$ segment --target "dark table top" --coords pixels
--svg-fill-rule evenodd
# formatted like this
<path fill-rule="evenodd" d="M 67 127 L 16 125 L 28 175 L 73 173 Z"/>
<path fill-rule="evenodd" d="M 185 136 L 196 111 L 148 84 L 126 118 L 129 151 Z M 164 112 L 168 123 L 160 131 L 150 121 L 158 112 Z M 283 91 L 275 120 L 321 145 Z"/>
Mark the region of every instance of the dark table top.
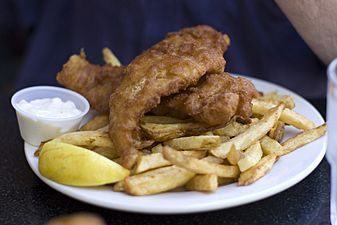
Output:
<path fill-rule="evenodd" d="M 266 199 L 249 204 L 233 208 L 203 213 L 180 215 L 150 215 L 130 213 L 101 208 L 77 201 L 58 192 L 43 183 L 31 170 L 25 159 L 22 138 L 21 140 L 14 111 L 10 105 L 10 96 L 0 96 L 0 144 L 1 148 L 0 175 L 0 225 L 23 225 L 41 225 L 47 222 L 51 217 L 77 212 L 91 212 L 102 216 L 109 225 L 132 224 L 148 225 L 153 224 L 159 225 L 174 224 L 191 224 L 195 225 L 204 224 L 210 225 L 223 224 L 237 225 L 241 224 L 276 225 L 325 225 L 330 224 L 330 205 L 329 201 L 330 185 L 330 175 L 329 166 L 325 158 L 320 164 L 307 178 L 287 190 Z M 311 100 L 324 116 L 325 112 L 325 99 Z"/>

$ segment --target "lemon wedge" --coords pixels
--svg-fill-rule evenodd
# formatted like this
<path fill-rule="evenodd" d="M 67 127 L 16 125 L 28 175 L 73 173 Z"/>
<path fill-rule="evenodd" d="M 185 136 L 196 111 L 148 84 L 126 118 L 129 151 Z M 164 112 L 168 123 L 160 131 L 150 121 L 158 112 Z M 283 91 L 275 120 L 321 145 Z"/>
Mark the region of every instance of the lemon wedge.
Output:
<path fill-rule="evenodd" d="M 50 141 L 44 145 L 39 157 L 39 172 L 45 177 L 56 182 L 67 185 L 78 186 L 97 186 L 117 182 L 122 180 L 130 174 L 129 170 L 126 169 L 120 165 L 94 152 L 84 148 L 69 144 Z"/>

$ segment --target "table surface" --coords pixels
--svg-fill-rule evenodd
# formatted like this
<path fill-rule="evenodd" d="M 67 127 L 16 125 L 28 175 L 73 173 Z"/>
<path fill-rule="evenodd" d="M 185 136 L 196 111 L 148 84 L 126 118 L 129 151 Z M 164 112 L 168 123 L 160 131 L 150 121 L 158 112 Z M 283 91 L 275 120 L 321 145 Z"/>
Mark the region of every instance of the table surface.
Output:
<path fill-rule="evenodd" d="M 210 225 L 225 224 L 238 225 L 242 224 L 277 225 L 285 224 L 294 225 L 325 225 L 330 224 L 330 205 L 329 201 L 330 187 L 330 169 L 326 159 L 304 180 L 287 190 L 266 199 L 249 204 L 233 208 L 202 213 L 179 215 L 149 215 L 123 212 L 96 207 L 70 198 L 54 190 L 42 182 L 31 170 L 25 159 L 22 140 L 20 136 L 14 111 L 10 105 L 10 96 L 0 96 L 0 142 L 1 150 L 0 173 L 0 224 L 40 225 L 45 224 L 51 217 L 78 212 L 91 212 L 102 216 L 109 225 L 134 224 L 144 225 L 153 224 L 159 225 L 174 224 L 191 224 L 195 225 L 204 224 Z M 325 115 L 325 99 L 310 100 L 321 113 Z"/>

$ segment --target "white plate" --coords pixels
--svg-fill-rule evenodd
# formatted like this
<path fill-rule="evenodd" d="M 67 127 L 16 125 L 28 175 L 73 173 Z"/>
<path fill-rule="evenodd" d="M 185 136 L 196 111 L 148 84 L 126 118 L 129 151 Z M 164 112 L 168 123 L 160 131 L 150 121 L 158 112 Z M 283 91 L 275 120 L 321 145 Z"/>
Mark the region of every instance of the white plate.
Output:
<path fill-rule="evenodd" d="M 47 184 L 56 190 L 68 196 L 87 203 L 112 209 L 145 213 L 159 213 L 163 214 L 182 213 L 200 212 L 237 206 L 260 200 L 280 192 L 296 184 L 310 174 L 318 165 L 324 156 L 326 149 L 326 136 L 325 136 L 299 149 L 294 152 L 280 158 L 268 174 L 250 186 L 239 187 L 235 184 L 220 187 L 215 193 L 183 192 L 174 192 L 164 193 L 152 196 L 138 197 L 130 196 L 123 193 L 113 192 L 110 187 L 82 188 L 66 186 L 54 182 L 41 176 L 38 170 L 38 159 L 33 155 L 36 148 L 25 143 L 25 152 L 28 163 L 37 176 Z M 304 99 L 298 95 L 277 85 L 256 79 L 251 78 L 258 90 L 266 92 L 276 90 L 283 94 L 291 94 L 294 98 L 296 105 L 295 110 L 310 119 L 318 125 L 322 124 L 324 120 L 316 109 Z M 295 134 L 298 130 L 288 127 L 285 138 Z"/>

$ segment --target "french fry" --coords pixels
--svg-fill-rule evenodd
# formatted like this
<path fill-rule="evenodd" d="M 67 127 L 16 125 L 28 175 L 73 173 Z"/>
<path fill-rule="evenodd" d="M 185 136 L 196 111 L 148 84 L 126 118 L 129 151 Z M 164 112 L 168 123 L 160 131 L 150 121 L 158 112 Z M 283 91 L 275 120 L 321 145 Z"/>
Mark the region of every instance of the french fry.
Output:
<path fill-rule="evenodd" d="M 160 142 L 160 144 L 158 144 L 151 149 L 152 153 L 161 153 L 162 151 L 163 146 Z"/>
<path fill-rule="evenodd" d="M 126 192 L 132 195 L 136 195 L 138 196 L 155 194 L 168 191 L 184 185 L 192 178 L 195 176 L 195 173 L 189 171 L 183 168 L 178 167 L 174 165 L 172 166 L 164 167 L 146 172 L 144 173 L 128 177 L 125 180 L 124 187 Z"/>
<path fill-rule="evenodd" d="M 117 57 L 115 56 L 109 48 L 103 48 L 102 52 L 104 61 L 108 64 L 112 65 L 113 66 L 121 66 L 121 64 Z"/>
<path fill-rule="evenodd" d="M 316 128 L 304 131 L 291 138 L 290 138 L 283 143 L 282 142 L 283 150 L 280 154 L 280 155 L 284 155 L 289 153 L 319 138 L 325 134 L 326 132 L 327 125 L 325 124 L 322 125 L 317 127 Z"/>
<path fill-rule="evenodd" d="M 268 132 L 268 136 L 272 138 L 273 139 L 274 139 L 279 142 L 281 142 L 282 139 L 284 135 L 285 129 L 285 123 L 281 121 L 277 121 L 273 128 Z"/>
<path fill-rule="evenodd" d="M 264 155 L 274 154 L 279 155 L 283 152 L 283 147 L 280 143 L 266 135 L 260 141 L 261 147 L 263 151 Z"/>
<path fill-rule="evenodd" d="M 244 153 L 244 154 L 243 158 L 240 159 L 237 164 L 238 165 L 241 172 L 245 171 L 258 163 L 258 162 L 262 157 L 263 154 L 260 143 L 259 141 L 249 147 Z"/>
<path fill-rule="evenodd" d="M 107 125 L 101 128 L 97 129 L 97 131 L 105 132 L 108 133 L 109 131 L 109 125 Z"/>
<path fill-rule="evenodd" d="M 220 136 L 221 142 L 222 143 L 228 142 L 230 139 L 230 137 L 228 136 Z"/>
<path fill-rule="evenodd" d="M 134 169 L 134 173 L 136 174 L 141 173 L 148 170 L 166 166 L 172 165 L 171 162 L 167 161 L 163 156 L 162 153 L 152 153 L 154 154 L 146 155 L 142 155 L 138 156 L 136 164 Z"/>
<path fill-rule="evenodd" d="M 218 177 L 218 186 L 220 186 L 230 184 L 236 182 L 237 179 L 232 178 L 228 178 Z"/>
<path fill-rule="evenodd" d="M 226 136 L 233 137 L 238 135 L 248 129 L 249 125 L 250 124 L 243 124 L 239 123 L 234 120 L 231 120 L 225 127 L 217 129 L 213 131 L 214 135 Z"/>
<path fill-rule="evenodd" d="M 114 147 L 112 142 L 108 134 L 109 133 L 98 131 L 76 131 L 78 132 L 73 132 L 64 134 L 50 141 L 66 143 L 86 148 L 104 156 L 110 159 L 114 159 L 119 156 L 119 154 Z M 40 144 L 39 149 L 35 152 L 35 156 L 38 156 L 43 146 L 46 142 Z"/>
<path fill-rule="evenodd" d="M 244 132 L 235 137 L 230 140 L 234 145 L 236 150 L 243 150 L 249 147 L 249 146 L 257 141 L 267 134 L 277 121 L 279 119 L 283 109 L 284 109 L 284 104 L 283 106 L 282 104 L 278 106 L 273 108 L 266 113 L 261 120 L 251 126 Z"/>
<path fill-rule="evenodd" d="M 311 121 L 302 115 L 291 110 L 287 108 L 285 108 L 282 113 L 280 119 L 282 121 L 299 129 L 308 130 L 306 129 L 311 129 L 315 127 L 315 124 Z M 270 102 L 263 101 L 255 99 L 253 99 L 252 102 L 253 106 L 252 107 L 253 113 L 261 114 L 265 114 L 268 110 L 276 106 L 276 105 Z"/>
<path fill-rule="evenodd" d="M 293 109 L 295 106 L 295 104 L 292 96 L 288 95 L 280 95 L 276 91 L 272 92 L 266 93 L 265 94 L 257 98 L 260 100 L 267 101 L 269 101 L 277 105 L 282 103 L 285 104 L 285 107 L 291 109 Z"/>
<path fill-rule="evenodd" d="M 106 126 L 109 122 L 109 116 L 106 114 L 98 114 L 92 119 L 80 128 L 80 131 L 93 131 Z"/>
<path fill-rule="evenodd" d="M 166 166 L 172 165 L 172 163 L 168 161 L 163 157 L 162 153 L 158 152 L 159 153 L 155 153 L 144 155 L 142 155 L 138 156 L 136 164 L 133 171 L 135 175 L 149 170 Z M 204 158 L 207 152 L 205 151 L 195 150 L 197 151 L 180 151 L 186 156 L 191 157 L 199 159 Z"/>
<path fill-rule="evenodd" d="M 85 146 L 91 149 L 93 149 L 99 147 L 114 149 L 115 149 L 113 144 L 110 138 L 108 133 L 99 131 L 79 131 L 77 132 L 67 133 L 60 136 L 52 140 L 54 141 L 61 142 L 78 146 Z"/>
<path fill-rule="evenodd" d="M 184 154 L 188 156 L 194 157 L 197 158 L 201 158 L 206 157 L 204 156 L 208 153 L 207 152 L 206 150 L 189 150 L 185 151 L 180 151 Z M 159 144 L 155 146 L 151 149 L 152 153 L 161 153 L 163 148 L 163 145 L 161 144 Z"/>
<path fill-rule="evenodd" d="M 204 124 L 203 123 L 195 122 L 191 122 L 187 123 L 167 124 L 165 124 L 145 123 L 140 125 L 143 130 L 150 138 L 156 141 L 161 142 L 180 137 L 190 134 L 191 135 L 197 135 L 205 132 L 209 130 L 210 128 Z"/>
<path fill-rule="evenodd" d="M 201 150 L 206 149 L 213 148 L 217 146 L 221 143 L 221 139 L 220 136 L 212 136 L 203 135 L 199 136 L 193 136 L 177 138 L 164 142 L 164 144 L 178 150 L 187 150 L 192 149 L 196 150 L 200 149 Z"/>
<path fill-rule="evenodd" d="M 236 136 L 245 131 L 252 125 L 256 123 L 259 119 L 255 118 L 252 118 L 250 124 L 243 124 L 236 121 L 234 117 L 230 122 L 229 121 L 225 127 L 217 129 L 212 131 L 214 135 L 216 135 L 232 137 Z"/>
<path fill-rule="evenodd" d="M 227 159 L 230 164 L 233 165 L 237 165 L 238 161 L 244 157 L 244 153 L 240 150 L 237 150 L 232 142 L 229 142 L 228 145 L 232 144 L 232 145 L 229 149 L 229 151 L 227 155 Z"/>
<path fill-rule="evenodd" d="M 224 160 L 220 158 L 213 156 L 209 155 L 211 156 L 208 156 L 204 158 L 202 158 L 203 161 L 212 162 L 210 163 L 223 164 L 224 162 Z"/>
<path fill-rule="evenodd" d="M 218 186 L 218 180 L 216 175 L 214 174 L 207 174 L 203 175 L 197 175 L 192 178 L 185 186 L 186 189 L 192 191 L 211 192 L 216 190 Z"/>
<path fill-rule="evenodd" d="M 206 150 L 188 150 L 184 151 L 179 151 L 186 156 L 187 156 L 199 159 L 204 158 L 206 156 L 207 152 Z"/>
<path fill-rule="evenodd" d="M 120 181 L 114 184 L 113 187 L 113 191 L 118 192 L 124 192 L 125 191 L 124 186 L 124 180 Z"/>
<path fill-rule="evenodd" d="M 291 110 L 286 108 L 283 112 L 280 118 L 280 120 L 299 129 L 307 130 L 315 127 L 315 124 L 311 121 L 302 115 Z"/>
<path fill-rule="evenodd" d="M 246 131 L 231 139 L 227 144 L 230 149 L 227 155 L 227 160 L 233 165 L 237 165 L 238 161 L 243 158 L 244 155 L 241 151 L 248 148 L 251 145 L 256 142 L 261 138 L 268 133 L 271 128 L 272 128 L 279 118 L 284 107 L 282 104 L 274 108 L 273 108 L 266 113 L 261 120 L 250 126 Z M 234 147 L 231 146 L 231 142 L 232 143 Z"/>
<path fill-rule="evenodd" d="M 192 172 L 199 174 L 215 174 L 220 177 L 234 178 L 239 176 L 239 170 L 237 166 L 231 166 L 221 165 L 214 163 L 212 163 L 194 158 L 187 156 L 186 156 L 182 153 L 171 148 L 167 146 L 164 146 L 163 151 L 164 158 L 169 161 L 175 165 L 176 165 L 189 170 Z"/>
<path fill-rule="evenodd" d="M 243 186 L 248 185 L 253 183 L 262 177 L 271 169 L 275 162 L 277 157 L 275 154 L 269 154 L 271 155 L 264 156 L 256 165 L 245 171 L 241 173 L 239 178 L 238 180 L 238 184 L 239 186 Z"/>
<path fill-rule="evenodd" d="M 147 123 L 164 124 L 169 124 L 184 123 L 189 120 L 184 120 L 172 117 L 162 116 L 145 116 L 140 119 L 141 124 L 142 123 Z"/>
<path fill-rule="evenodd" d="M 233 143 L 229 141 L 227 142 L 225 142 L 220 145 L 219 146 L 215 148 L 210 150 L 210 153 L 215 156 L 219 158 L 226 159 L 228 154 L 231 150 L 232 149 L 234 148 L 235 151 L 235 148 Z"/>

